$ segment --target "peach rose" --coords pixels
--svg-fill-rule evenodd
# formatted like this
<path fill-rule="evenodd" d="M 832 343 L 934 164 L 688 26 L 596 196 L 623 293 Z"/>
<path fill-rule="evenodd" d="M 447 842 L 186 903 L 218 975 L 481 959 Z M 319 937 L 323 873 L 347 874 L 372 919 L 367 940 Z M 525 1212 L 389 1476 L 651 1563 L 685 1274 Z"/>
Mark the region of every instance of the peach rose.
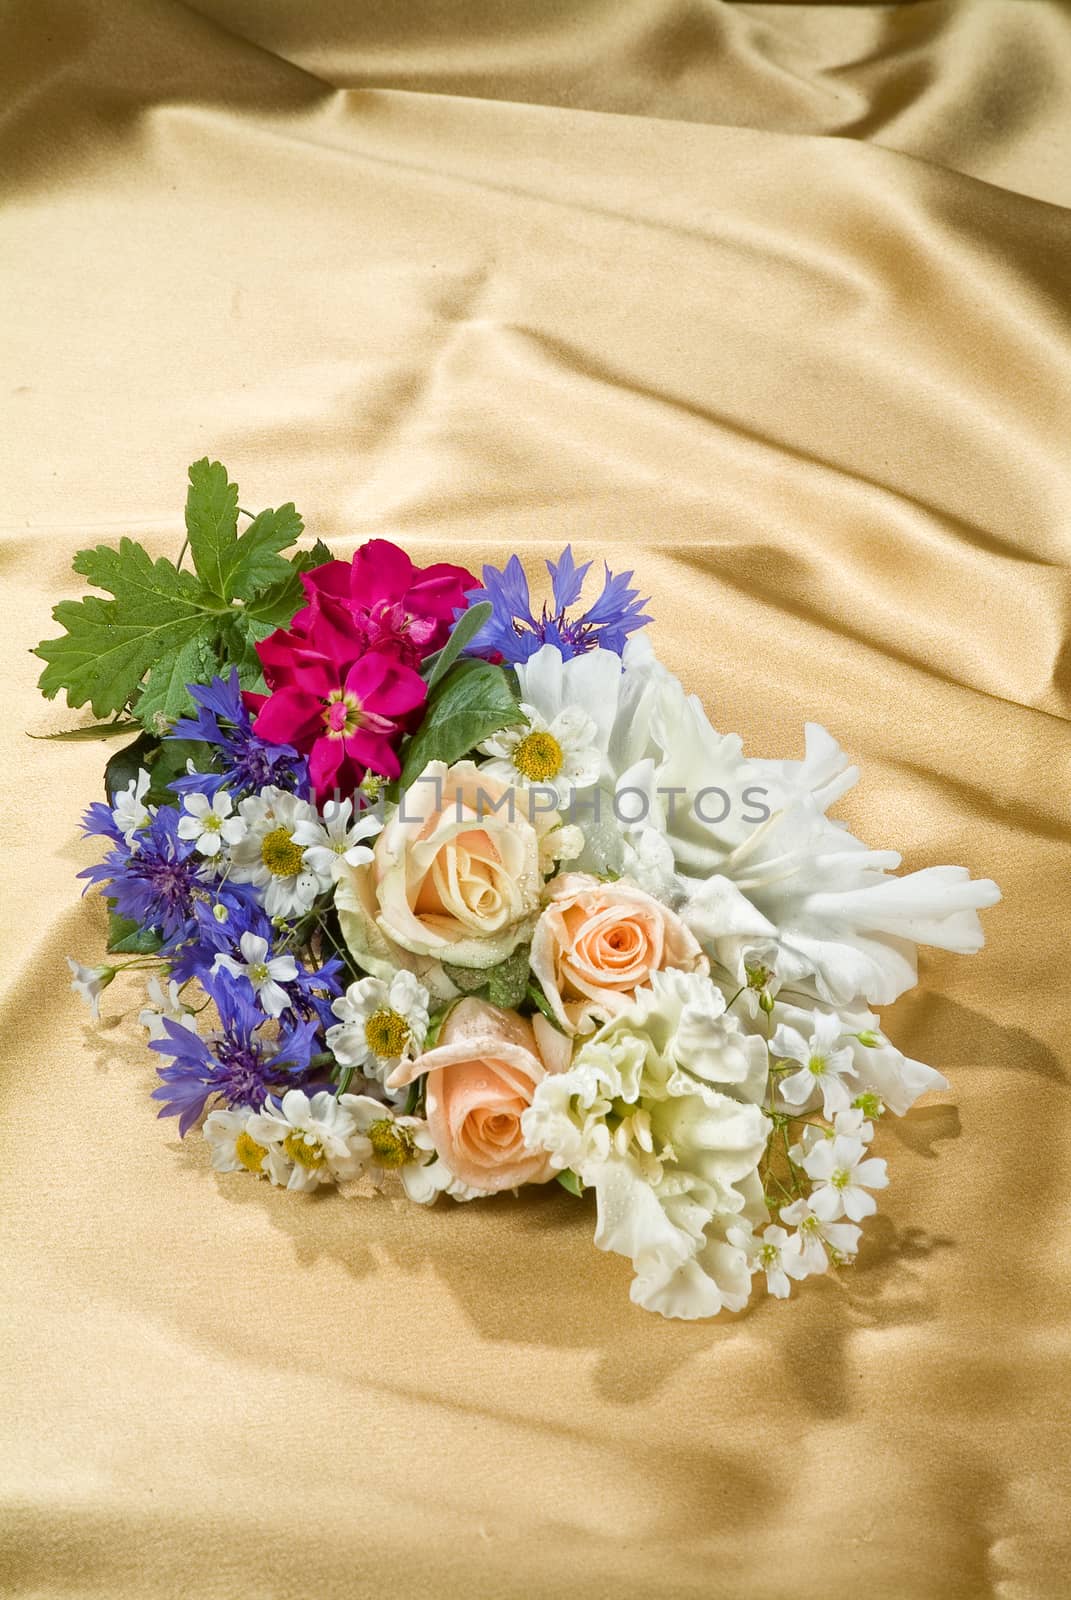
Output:
<path fill-rule="evenodd" d="M 375 841 L 371 863 L 343 869 L 336 890 L 336 905 L 346 943 L 364 969 L 386 979 L 401 965 L 415 971 L 440 995 L 457 992 L 436 979 L 435 969 L 441 960 L 481 970 L 499 964 L 530 934 L 542 886 L 540 835 L 520 804 L 508 806 L 509 786 L 481 772 L 467 760 L 448 768 L 441 762 L 431 762 L 391 816 Z M 491 809 L 505 799 L 502 810 Z"/>
<path fill-rule="evenodd" d="M 634 884 L 624 881 L 606 882 L 582 873 L 564 873 L 555 878 L 545 890 L 550 898 L 535 927 L 529 961 L 559 1022 L 571 1032 L 584 1032 L 626 1010 L 637 988 L 647 983 L 652 972 L 669 968 L 707 974 L 710 964 L 693 934 L 672 911 Z"/>
<path fill-rule="evenodd" d="M 525 1145 L 520 1118 L 531 1102 L 536 1085 L 550 1072 L 564 1071 L 569 1063 L 570 1043 L 540 1015 L 531 1023 L 516 1014 L 471 997 L 461 1000 L 448 1014 L 435 1047 L 414 1060 L 402 1064 L 388 1079 L 389 1088 L 400 1088 L 426 1072 L 426 1114 L 429 1133 L 445 1166 L 464 1184 L 487 1193 L 550 1180 L 555 1174 L 546 1151 L 532 1151 Z"/>

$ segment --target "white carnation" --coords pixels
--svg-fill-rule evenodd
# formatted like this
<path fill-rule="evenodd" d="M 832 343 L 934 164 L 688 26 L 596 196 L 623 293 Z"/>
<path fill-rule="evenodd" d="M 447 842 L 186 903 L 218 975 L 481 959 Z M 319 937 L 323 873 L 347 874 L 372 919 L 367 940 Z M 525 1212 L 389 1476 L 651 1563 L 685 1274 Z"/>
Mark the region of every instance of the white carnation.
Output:
<path fill-rule="evenodd" d="M 759 1106 L 766 1075 L 766 1048 L 761 1038 L 747 1035 L 725 1009 L 724 998 L 706 976 L 669 971 L 653 974 L 650 987 L 639 990 L 631 1007 L 582 1044 L 569 1071 L 544 1078 L 521 1122 L 529 1145 L 549 1150 L 555 1167 L 573 1170 L 598 1198 L 597 1247 L 629 1256 L 635 1269 L 632 1300 L 669 1317 L 696 1318 L 743 1307 L 751 1287 L 748 1251 L 727 1239 L 729 1227 L 750 1227 L 766 1215 L 757 1168 L 771 1127 Z"/>

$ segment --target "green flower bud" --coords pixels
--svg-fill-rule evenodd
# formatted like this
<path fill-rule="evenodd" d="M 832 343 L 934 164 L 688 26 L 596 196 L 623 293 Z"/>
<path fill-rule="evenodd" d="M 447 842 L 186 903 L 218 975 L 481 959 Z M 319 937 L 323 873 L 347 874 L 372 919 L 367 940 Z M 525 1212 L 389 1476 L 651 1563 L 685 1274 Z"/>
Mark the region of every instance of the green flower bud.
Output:
<path fill-rule="evenodd" d="M 881 1097 L 874 1092 L 868 1091 L 857 1096 L 852 1102 L 852 1107 L 861 1110 L 867 1119 L 878 1118 L 884 1113 L 885 1107 Z"/>

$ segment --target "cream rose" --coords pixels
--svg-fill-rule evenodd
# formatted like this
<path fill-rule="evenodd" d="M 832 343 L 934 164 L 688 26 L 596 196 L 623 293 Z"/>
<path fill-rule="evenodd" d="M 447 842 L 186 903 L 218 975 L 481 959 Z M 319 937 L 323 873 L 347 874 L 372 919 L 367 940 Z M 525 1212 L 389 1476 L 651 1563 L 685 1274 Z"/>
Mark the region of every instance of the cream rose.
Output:
<path fill-rule="evenodd" d="M 439 994 L 455 992 L 434 975 L 439 961 L 485 970 L 502 961 L 531 933 L 542 889 L 541 834 L 529 819 L 524 799 L 503 782 L 485 774 L 467 760 L 448 768 L 441 762 L 431 762 L 377 836 L 370 864 L 343 868 L 336 890 L 336 905 L 346 943 L 361 964 L 376 977 L 388 978 L 401 965 L 417 972 Z"/>
<path fill-rule="evenodd" d="M 514 1013 L 468 997 L 453 1007 L 442 1027 L 436 1046 L 411 1062 L 404 1063 L 388 1078 L 388 1088 L 398 1089 L 426 1073 L 426 1120 L 437 1154 L 456 1179 L 478 1191 L 494 1192 L 547 1181 L 556 1175 L 546 1151 L 527 1148 L 520 1119 L 530 1105 L 537 1085 L 550 1073 L 566 1070 L 569 1063 L 570 1043 L 538 1014 L 531 1023 Z"/>
<path fill-rule="evenodd" d="M 669 969 L 708 974 L 710 965 L 694 935 L 672 911 L 634 884 L 622 880 L 607 883 L 583 873 L 565 873 L 547 885 L 548 902 L 537 923 L 532 940 L 530 964 L 559 1022 L 571 1032 L 584 1032 L 621 1014 L 629 1005 L 636 989 L 649 983 L 652 972 Z"/>

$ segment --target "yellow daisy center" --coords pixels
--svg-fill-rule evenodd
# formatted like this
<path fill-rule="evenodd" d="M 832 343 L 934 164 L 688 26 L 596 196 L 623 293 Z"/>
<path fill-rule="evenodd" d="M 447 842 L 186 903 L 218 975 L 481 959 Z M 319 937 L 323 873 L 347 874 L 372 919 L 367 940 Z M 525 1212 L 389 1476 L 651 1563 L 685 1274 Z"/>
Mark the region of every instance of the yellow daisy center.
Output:
<path fill-rule="evenodd" d="M 267 1152 L 265 1147 L 256 1142 L 248 1132 L 243 1130 L 237 1137 L 235 1143 L 235 1156 L 239 1163 L 247 1170 L 254 1173 L 261 1172 Z"/>
<path fill-rule="evenodd" d="M 561 745 L 552 734 L 544 730 L 537 730 L 530 733 L 518 743 L 512 754 L 513 765 L 522 776 L 534 782 L 540 782 L 557 776 L 565 762 Z"/>
<path fill-rule="evenodd" d="M 294 877 L 303 870 L 303 848 L 293 843 L 291 831 L 287 828 L 282 826 L 273 830 L 264 837 L 261 846 L 261 855 L 263 863 L 274 876 L 285 878 Z"/>
<path fill-rule="evenodd" d="M 284 1151 L 295 1164 L 310 1170 L 321 1168 L 325 1165 L 326 1158 L 321 1144 L 311 1134 L 296 1128 L 284 1138 L 283 1145 Z"/>
<path fill-rule="evenodd" d="M 380 1007 L 365 1022 L 365 1039 L 370 1050 L 381 1060 L 389 1060 L 401 1055 L 410 1039 L 409 1025 L 400 1013 L 388 1007 Z"/>
<path fill-rule="evenodd" d="M 385 1168 L 399 1168 L 413 1159 L 414 1149 L 413 1139 L 408 1130 L 387 1117 L 371 1123 L 366 1133 L 372 1147 L 373 1156 L 377 1164 Z"/>

